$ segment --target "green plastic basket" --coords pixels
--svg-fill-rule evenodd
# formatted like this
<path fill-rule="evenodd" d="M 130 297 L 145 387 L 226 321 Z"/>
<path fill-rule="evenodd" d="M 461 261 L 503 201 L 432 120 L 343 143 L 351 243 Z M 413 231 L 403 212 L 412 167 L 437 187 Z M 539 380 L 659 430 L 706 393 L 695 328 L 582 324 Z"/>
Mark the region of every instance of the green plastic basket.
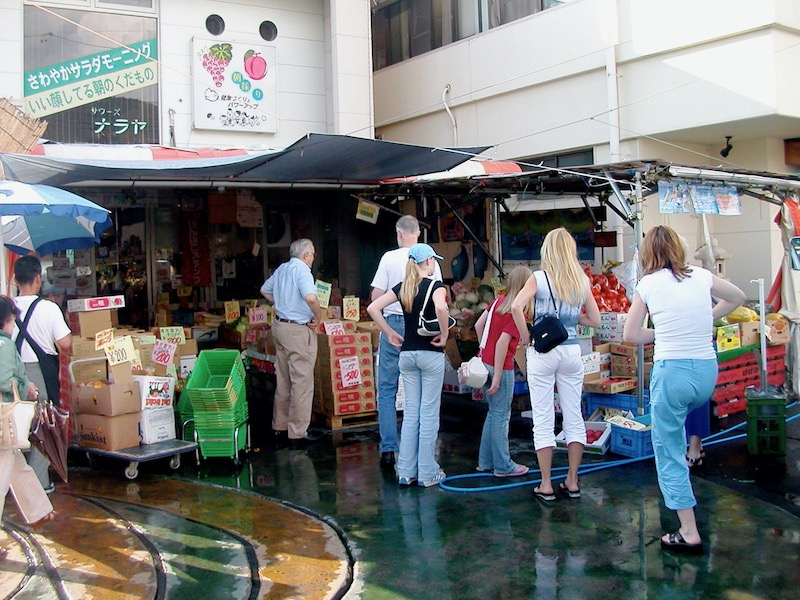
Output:
<path fill-rule="evenodd" d="M 238 452 L 246 448 L 247 440 L 247 421 L 232 427 L 207 427 L 195 426 L 195 436 L 200 448 L 201 453 L 204 458 L 217 457 L 233 458 L 238 457 Z"/>
<path fill-rule="evenodd" d="M 747 404 L 747 444 L 749 455 L 786 455 L 786 399 L 782 393 L 776 393 L 772 395 L 762 393 L 750 388 L 746 388 L 745 393 Z"/>
<path fill-rule="evenodd" d="M 205 350 L 200 352 L 195 366 L 189 379 L 183 389 L 183 393 L 188 397 L 195 412 L 206 410 L 231 410 L 235 404 L 246 401 L 245 370 L 239 352 L 234 350 Z"/>

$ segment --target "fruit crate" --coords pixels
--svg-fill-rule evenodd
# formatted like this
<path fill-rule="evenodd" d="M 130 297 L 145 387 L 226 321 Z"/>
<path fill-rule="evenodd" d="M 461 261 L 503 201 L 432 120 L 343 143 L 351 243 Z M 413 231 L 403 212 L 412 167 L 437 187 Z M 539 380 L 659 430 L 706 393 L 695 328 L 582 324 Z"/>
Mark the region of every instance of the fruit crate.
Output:
<path fill-rule="evenodd" d="M 785 395 L 774 388 L 768 388 L 766 393 L 749 387 L 745 392 L 747 404 L 747 443 L 749 455 L 786 455 L 786 418 L 785 414 L 786 404 Z"/>
<path fill-rule="evenodd" d="M 584 395 L 586 402 L 586 414 L 591 415 L 599 408 L 614 408 L 632 412 L 636 415 L 650 414 L 649 390 L 644 390 L 643 400 L 644 406 L 641 410 L 638 406 L 638 396 L 634 394 L 606 394 L 586 392 Z"/>
<path fill-rule="evenodd" d="M 198 443 L 200 452 L 204 458 L 216 457 L 233 458 L 236 464 L 240 463 L 239 452 L 247 448 L 249 435 L 248 423 L 246 421 L 231 427 L 207 427 L 195 426 L 194 433 L 194 441 Z"/>
<path fill-rule="evenodd" d="M 612 424 L 611 429 L 611 444 L 610 448 L 611 452 L 632 458 L 639 458 L 653 454 L 652 437 L 652 429 L 638 430 L 633 429 Z M 651 425 L 651 414 L 646 414 L 635 418 L 633 420 L 646 426 Z"/>

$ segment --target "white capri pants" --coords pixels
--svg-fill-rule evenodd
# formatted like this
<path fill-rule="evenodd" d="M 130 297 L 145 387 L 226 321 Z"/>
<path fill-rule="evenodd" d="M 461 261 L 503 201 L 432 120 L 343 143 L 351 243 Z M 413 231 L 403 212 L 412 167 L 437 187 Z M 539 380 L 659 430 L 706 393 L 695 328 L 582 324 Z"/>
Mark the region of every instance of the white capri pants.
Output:
<path fill-rule="evenodd" d="M 586 432 L 581 407 L 581 397 L 583 381 L 583 365 L 581 361 L 580 346 L 576 344 L 563 344 L 544 354 L 537 353 L 533 346 L 529 346 L 526 351 L 527 372 L 533 419 L 533 438 L 535 450 L 555 446 L 555 433 L 554 386 L 557 386 L 562 414 L 566 443 L 578 442 L 586 445 Z"/>

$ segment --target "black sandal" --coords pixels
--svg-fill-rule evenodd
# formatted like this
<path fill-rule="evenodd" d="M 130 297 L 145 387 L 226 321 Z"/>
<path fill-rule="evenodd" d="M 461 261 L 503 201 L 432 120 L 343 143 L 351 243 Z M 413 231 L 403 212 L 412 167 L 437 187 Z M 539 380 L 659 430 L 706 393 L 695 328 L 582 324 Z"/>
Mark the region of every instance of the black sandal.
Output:
<path fill-rule="evenodd" d="M 688 454 L 685 455 L 686 462 L 690 470 L 694 468 L 698 468 L 703 466 L 703 462 L 705 457 L 705 452 L 701 449 L 699 456 L 696 458 L 690 458 Z"/>
<path fill-rule="evenodd" d="M 702 542 L 691 544 L 686 542 L 679 530 L 668 535 L 667 540 L 660 538 L 662 548 L 685 553 L 701 553 L 703 548 L 703 544 Z"/>

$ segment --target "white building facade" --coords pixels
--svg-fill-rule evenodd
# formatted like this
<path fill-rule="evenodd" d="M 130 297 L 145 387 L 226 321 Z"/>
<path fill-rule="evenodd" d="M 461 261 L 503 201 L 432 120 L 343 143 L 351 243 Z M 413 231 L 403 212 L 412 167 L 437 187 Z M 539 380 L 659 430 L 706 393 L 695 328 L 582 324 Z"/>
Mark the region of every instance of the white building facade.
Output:
<path fill-rule="evenodd" d="M 544 0 L 467 0 L 454 2 L 404 0 L 378 3 L 373 21 L 376 71 L 374 75 L 376 132 L 385 139 L 432 145 L 493 146 L 486 154 L 499 159 L 515 159 L 535 164 L 547 156 L 549 165 L 595 164 L 657 158 L 684 164 L 760 171 L 797 172 L 800 168 L 790 162 L 788 149 L 800 134 L 800 3 L 793 0 L 673 0 L 573 0 L 561 3 Z M 750 280 L 760 276 L 770 282 L 779 268 L 782 251 L 777 227 L 773 223 L 776 207 L 742 196 L 743 216 L 709 218 L 711 233 L 731 255 L 726 274 L 752 297 L 757 295 Z M 694 243 L 698 229 L 696 216 L 659 214 L 656 199 L 644 202 L 644 227 L 667 222 Z"/>

